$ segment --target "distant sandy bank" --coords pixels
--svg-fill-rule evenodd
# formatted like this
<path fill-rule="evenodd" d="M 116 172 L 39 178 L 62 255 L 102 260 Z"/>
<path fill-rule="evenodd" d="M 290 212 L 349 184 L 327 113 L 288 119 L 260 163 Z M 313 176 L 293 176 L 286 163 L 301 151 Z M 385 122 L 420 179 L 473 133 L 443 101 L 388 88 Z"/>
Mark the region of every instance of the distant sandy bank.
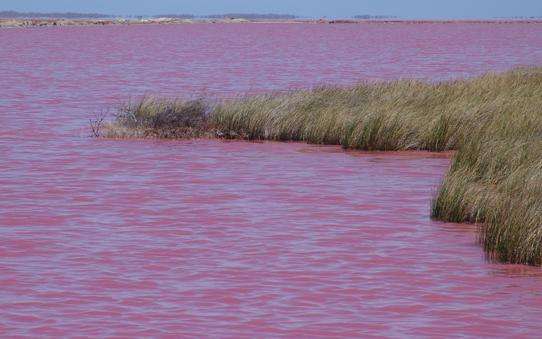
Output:
<path fill-rule="evenodd" d="M 485 24 L 512 24 L 517 23 L 542 24 L 542 19 L 522 20 L 504 20 L 500 19 L 490 20 L 401 20 L 397 19 L 375 20 L 361 20 L 339 19 L 332 20 L 326 19 L 300 19 L 250 20 L 238 18 L 218 19 L 188 19 L 166 18 L 155 18 L 151 19 L 66 19 L 0 19 L 0 28 L 21 27 L 71 26 L 93 26 L 116 25 L 133 25 L 156 24 L 195 24 L 199 23 L 214 24 L 254 23 L 258 24 L 267 23 L 311 24 L 394 24 L 398 23 L 403 24 L 453 24 L 462 23 Z"/>

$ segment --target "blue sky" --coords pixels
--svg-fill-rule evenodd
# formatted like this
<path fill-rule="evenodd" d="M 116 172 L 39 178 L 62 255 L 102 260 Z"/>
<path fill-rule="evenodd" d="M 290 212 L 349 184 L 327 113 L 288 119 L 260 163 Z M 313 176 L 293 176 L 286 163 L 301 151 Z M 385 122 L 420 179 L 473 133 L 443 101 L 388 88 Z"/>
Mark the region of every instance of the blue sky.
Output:
<path fill-rule="evenodd" d="M 359 14 L 381 14 L 392 15 L 408 18 L 485 18 L 517 16 L 542 16 L 542 0 L 154 0 L 150 1 L 126 0 L 0 0 L 0 10 L 37 11 L 58 11 L 97 12 L 122 15 L 127 14 L 146 15 L 168 13 L 212 14 L 230 12 L 288 13 L 313 17 L 349 17 Z"/>

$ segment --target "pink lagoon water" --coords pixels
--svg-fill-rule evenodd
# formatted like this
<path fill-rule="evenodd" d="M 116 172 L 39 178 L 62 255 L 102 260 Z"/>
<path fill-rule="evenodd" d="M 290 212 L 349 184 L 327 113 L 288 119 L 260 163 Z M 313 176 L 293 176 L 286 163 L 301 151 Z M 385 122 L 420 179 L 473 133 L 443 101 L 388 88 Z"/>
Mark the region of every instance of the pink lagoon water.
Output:
<path fill-rule="evenodd" d="M 145 94 L 232 96 L 240 93 L 313 86 L 323 83 L 348 84 L 364 79 L 422 78 L 432 80 L 454 78 L 542 63 L 542 24 L 401 24 L 349 25 L 217 25 L 82 27 L 0 30 L 0 337 L 119 336 L 210 336 L 214 337 L 341 336 L 538 336 L 542 328 L 542 271 L 537 268 L 489 263 L 477 243 L 475 226 L 434 222 L 429 219 L 430 202 L 449 165 L 449 156 L 440 154 L 344 152 L 338 148 L 291 143 L 256 143 L 207 141 L 97 140 L 89 137 L 88 121 L 94 114 Z"/>

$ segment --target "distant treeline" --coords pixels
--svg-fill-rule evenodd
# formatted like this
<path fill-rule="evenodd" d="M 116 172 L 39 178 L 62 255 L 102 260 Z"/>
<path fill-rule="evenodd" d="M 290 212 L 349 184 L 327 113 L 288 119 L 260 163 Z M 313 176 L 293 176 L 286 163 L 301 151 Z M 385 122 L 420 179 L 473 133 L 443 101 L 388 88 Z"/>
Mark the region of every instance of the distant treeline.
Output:
<path fill-rule="evenodd" d="M 289 14 L 263 13 L 231 13 L 204 15 L 198 16 L 191 14 L 170 14 L 151 15 L 150 16 L 132 15 L 121 16 L 120 17 L 141 19 L 148 18 L 162 18 L 185 19 L 235 19 L 258 20 L 284 20 L 299 19 L 300 17 L 295 15 Z M 32 18 L 53 19 L 98 19 L 118 17 L 120 16 L 96 13 L 54 12 L 50 13 L 30 12 L 4 11 L 0 11 L 0 18 L 9 19 L 28 19 Z M 395 16 L 381 15 L 355 15 L 353 19 L 362 19 L 366 20 L 377 19 L 385 19 L 396 18 Z"/>
<path fill-rule="evenodd" d="M 236 19 L 257 20 L 268 19 L 266 20 L 294 19 L 299 18 L 298 16 L 286 14 L 277 14 L 269 13 L 265 14 L 255 13 L 227 13 L 223 14 L 200 15 L 186 14 L 164 14 L 154 15 L 150 18 L 161 18 L 184 19 Z M 148 18 L 147 16 L 128 16 L 141 19 Z"/>
<path fill-rule="evenodd" d="M 192 19 L 196 18 L 196 16 L 191 14 L 161 14 L 159 15 L 154 15 L 153 18 L 166 18 L 183 19 Z"/>
<path fill-rule="evenodd" d="M 219 19 L 234 18 L 251 20 L 262 19 L 268 19 L 272 20 L 281 19 L 295 19 L 299 16 L 288 14 L 277 14 L 269 13 L 265 14 L 255 13 L 226 13 L 225 14 L 221 14 L 207 15 L 202 17 L 204 18 Z"/>
<path fill-rule="evenodd" d="M 518 20 L 533 19 L 542 19 L 542 16 L 514 16 L 510 17 L 496 17 L 496 19 L 514 19 Z"/>
<path fill-rule="evenodd" d="M 381 15 L 357 15 L 352 18 L 357 19 L 371 20 L 375 19 L 387 19 L 396 18 L 395 16 Z"/>
<path fill-rule="evenodd" d="M 91 19 L 110 18 L 113 16 L 104 14 L 96 13 L 76 13 L 72 12 L 60 13 L 50 13 L 28 12 L 6 11 L 0 11 L 0 18 L 11 19 L 19 19 L 36 18 L 59 19 Z"/>
<path fill-rule="evenodd" d="M 120 16 L 122 17 L 141 18 L 162 18 L 189 19 L 194 19 L 198 18 L 207 19 L 244 19 L 251 20 L 266 19 L 270 20 L 285 19 L 296 19 L 298 16 L 287 14 L 281 14 L 267 13 L 263 14 L 259 13 L 233 13 L 217 14 L 197 16 L 190 14 L 173 14 L 164 14 L 148 16 L 135 15 Z M 35 18 L 58 19 L 94 19 L 118 17 L 114 15 L 109 15 L 97 13 L 76 13 L 72 12 L 60 13 L 21 12 L 13 11 L 0 11 L 0 18 L 9 19 L 26 19 Z"/>

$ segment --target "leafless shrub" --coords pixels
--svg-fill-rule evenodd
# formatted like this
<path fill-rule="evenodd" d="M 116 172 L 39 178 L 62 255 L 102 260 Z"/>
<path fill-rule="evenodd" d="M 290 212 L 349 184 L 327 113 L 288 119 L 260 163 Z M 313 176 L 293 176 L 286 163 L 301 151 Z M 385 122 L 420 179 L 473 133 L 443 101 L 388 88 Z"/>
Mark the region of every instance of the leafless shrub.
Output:
<path fill-rule="evenodd" d="M 99 113 L 93 118 L 89 119 L 89 122 L 91 130 L 91 136 L 97 138 L 102 136 L 103 129 L 104 127 L 107 114 L 107 113 L 103 111 Z"/>

